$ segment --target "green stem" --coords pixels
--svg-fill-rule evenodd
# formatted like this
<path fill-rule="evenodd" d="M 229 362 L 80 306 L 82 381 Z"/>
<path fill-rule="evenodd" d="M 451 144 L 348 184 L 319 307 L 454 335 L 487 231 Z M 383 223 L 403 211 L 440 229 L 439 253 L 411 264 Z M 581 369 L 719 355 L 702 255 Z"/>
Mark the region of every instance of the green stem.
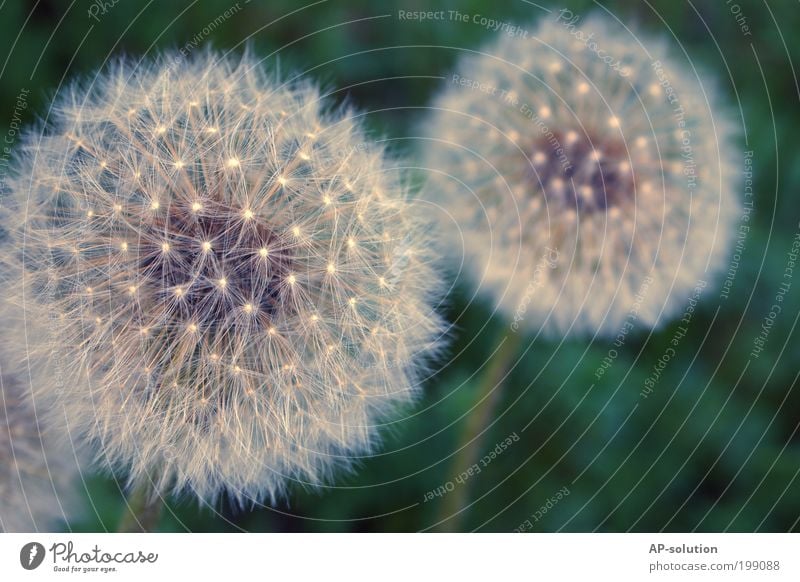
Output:
<path fill-rule="evenodd" d="M 503 380 L 518 350 L 521 340 L 520 335 L 516 333 L 504 336 L 502 343 L 494 355 L 481 381 L 476 404 L 468 414 L 461 439 L 462 446 L 454 457 L 450 472 L 451 476 L 457 476 L 477 463 L 481 456 L 489 427 L 496 415 L 497 408 L 501 400 Z M 444 497 L 437 530 L 444 532 L 460 532 L 466 513 L 465 507 L 469 504 L 472 479 L 460 483 Z"/>
<path fill-rule="evenodd" d="M 118 532 L 125 533 L 146 533 L 153 532 L 158 525 L 163 506 L 163 497 L 155 492 L 150 482 L 148 481 L 136 487 L 130 494 L 127 501 L 127 506 L 118 526 Z"/>

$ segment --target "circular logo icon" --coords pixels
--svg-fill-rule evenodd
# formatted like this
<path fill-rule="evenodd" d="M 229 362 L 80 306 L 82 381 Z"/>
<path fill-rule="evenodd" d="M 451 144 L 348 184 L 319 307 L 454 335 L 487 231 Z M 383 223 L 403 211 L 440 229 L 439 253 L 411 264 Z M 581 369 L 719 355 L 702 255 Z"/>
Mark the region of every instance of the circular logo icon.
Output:
<path fill-rule="evenodd" d="M 43 545 L 37 542 L 30 542 L 23 546 L 20 552 L 20 562 L 23 568 L 27 570 L 33 570 L 39 567 L 42 563 L 45 557 L 45 549 Z"/>

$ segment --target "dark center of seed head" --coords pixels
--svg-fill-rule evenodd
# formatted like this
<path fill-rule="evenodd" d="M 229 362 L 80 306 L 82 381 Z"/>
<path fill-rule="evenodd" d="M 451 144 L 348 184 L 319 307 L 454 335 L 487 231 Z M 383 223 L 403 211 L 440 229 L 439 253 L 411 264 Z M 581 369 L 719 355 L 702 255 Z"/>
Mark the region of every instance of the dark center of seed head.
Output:
<path fill-rule="evenodd" d="M 533 192 L 542 193 L 549 207 L 553 209 L 570 209 L 583 215 L 607 211 L 612 208 L 621 206 L 633 199 L 634 185 L 632 172 L 624 144 L 616 140 L 596 139 L 576 131 L 547 133 L 535 140 L 529 155 L 530 179 L 533 183 Z"/>
<path fill-rule="evenodd" d="M 155 220 L 149 237 L 144 237 L 140 247 L 140 272 L 145 273 L 145 280 L 155 288 L 176 318 L 194 322 L 199 326 L 213 325 L 220 322 L 231 310 L 245 308 L 272 317 L 280 303 L 281 283 L 289 272 L 288 258 L 280 246 L 278 236 L 260 219 L 229 207 L 205 207 L 199 212 L 177 206 L 169 207 L 165 215 Z"/>

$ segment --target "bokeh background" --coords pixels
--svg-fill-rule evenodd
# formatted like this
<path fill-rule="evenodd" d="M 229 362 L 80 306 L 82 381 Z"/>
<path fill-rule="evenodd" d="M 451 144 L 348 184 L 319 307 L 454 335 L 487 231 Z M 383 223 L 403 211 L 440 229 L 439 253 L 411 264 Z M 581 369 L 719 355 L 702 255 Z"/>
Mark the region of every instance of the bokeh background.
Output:
<path fill-rule="evenodd" d="M 457 450 L 476 435 L 466 426 L 491 354 L 509 328 L 487 303 L 474 300 L 468 287 L 460 283 L 441 308 L 453 325 L 451 347 L 425 383 L 423 400 L 383 431 L 384 445 L 378 455 L 363 459 L 359 469 L 318 492 L 293 486 L 290 498 L 274 505 L 243 510 L 222 503 L 212 509 L 190 500 L 170 499 L 158 528 L 163 531 L 409 531 L 439 529 L 510 531 L 520 528 L 535 531 L 800 531 L 800 364 L 797 324 L 800 316 L 800 273 L 796 275 L 759 357 L 750 354 L 785 274 L 791 242 L 800 229 L 800 165 L 795 133 L 800 125 L 799 89 L 795 65 L 800 60 L 800 10 L 796 1 L 654 0 L 643 2 L 444 0 L 321 1 L 251 0 L 57 2 L 8 0 L 0 3 L 0 135 L 8 136 L 19 92 L 30 91 L 21 124 L 35 122 L 61 83 L 76 76 L 90 76 L 113 55 L 139 56 L 164 49 L 206 45 L 241 51 L 245 43 L 286 74 L 305 72 L 319 79 L 338 103 L 350 103 L 367 112 L 365 119 L 375 139 L 387 139 L 398 154 L 413 156 L 425 105 L 441 88 L 463 49 L 475 49 L 498 34 L 470 22 L 411 22 L 398 20 L 398 10 L 454 10 L 527 26 L 562 6 L 583 14 L 604 8 L 649 34 L 663 36 L 714 77 L 747 132 L 740 149 L 753 151 L 755 209 L 730 296 L 722 300 L 718 286 L 704 292 L 698 313 L 651 396 L 643 399 L 639 391 L 675 332 L 677 323 L 652 333 L 640 329 L 628 338 L 615 363 L 599 382 L 593 374 L 612 345 L 608 340 L 555 342 L 524 337 L 480 442 L 482 455 L 513 434 L 512 443 L 477 475 L 468 479 L 466 510 L 452 518 L 453 491 L 439 497 L 428 494 L 451 481 L 467 467 L 456 466 Z M 84 474 L 86 513 L 64 528 L 74 531 L 114 531 L 126 510 L 123 476 Z"/>

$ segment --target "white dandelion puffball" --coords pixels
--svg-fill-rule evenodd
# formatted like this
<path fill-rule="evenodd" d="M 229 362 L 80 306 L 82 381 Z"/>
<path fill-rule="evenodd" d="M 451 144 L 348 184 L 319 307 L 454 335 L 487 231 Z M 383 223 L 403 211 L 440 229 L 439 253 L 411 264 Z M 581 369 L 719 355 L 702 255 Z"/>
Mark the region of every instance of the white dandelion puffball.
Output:
<path fill-rule="evenodd" d="M 21 380 L 25 375 L 19 370 L 12 370 L 5 358 L 0 364 L 0 532 L 18 532 L 57 531 L 65 521 L 75 516 L 78 510 L 79 471 L 75 453 L 68 445 L 69 439 L 66 433 L 41 426 L 34 407 L 29 397 L 27 384 Z"/>
<path fill-rule="evenodd" d="M 553 337 L 574 334 L 614 335 L 631 315 L 651 328 L 682 311 L 695 286 L 702 285 L 724 264 L 740 207 L 733 190 L 737 155 L 732 121 L 721 114 L 711 89 L 701 82 L 692 63 L 669 58 L 664 43 L 635 36 L 609 18 L 595 16 L 583 21 L 564 9 L 539 25 L 530 35 L 502 36 L 495 42 L 462 59 L 433 105 L 426 129 L 425 164 L 431 170 L 426 196 L 444 207 L 451 248 L 462 249 L 469 276 L 519 326 Z"/>
<path fill-rule="evenodd" d="M 186 61 L 167 56 L 147 64 L 120 63 L 85 88 L 76 86 L 56 100 L 43 132 L 28 134 L 10 181 L 14 206 L 5 214 L 6 227 L 15 233 L 22 290 L 18 299 L 25 317 L 34 322 L 53 320 L 58 333 L 28 340 L 64 378 L 59 394 L 42 385 L 37 396 L 51 399 L 112 467 L 128 469 L 131 482 L 154 480 L 157 491 L 187 491 L 206 501 L 225 493 L 241 503 L 277 497 L 291 479 L 312 486 L 326 482 L 335 466 L 352 466 L 353 458 L 373 451 L 378 423 L 416 395 L 419 375 L 442 327 L 433 307 L 439 285 L 425 224 L 402 179 L 381 146 L 370 142 L 350 111 L 328 112 L 317 89 L 305 81 L 281 84 L 248 55 L 236 60 L 209 52 Z"/>

